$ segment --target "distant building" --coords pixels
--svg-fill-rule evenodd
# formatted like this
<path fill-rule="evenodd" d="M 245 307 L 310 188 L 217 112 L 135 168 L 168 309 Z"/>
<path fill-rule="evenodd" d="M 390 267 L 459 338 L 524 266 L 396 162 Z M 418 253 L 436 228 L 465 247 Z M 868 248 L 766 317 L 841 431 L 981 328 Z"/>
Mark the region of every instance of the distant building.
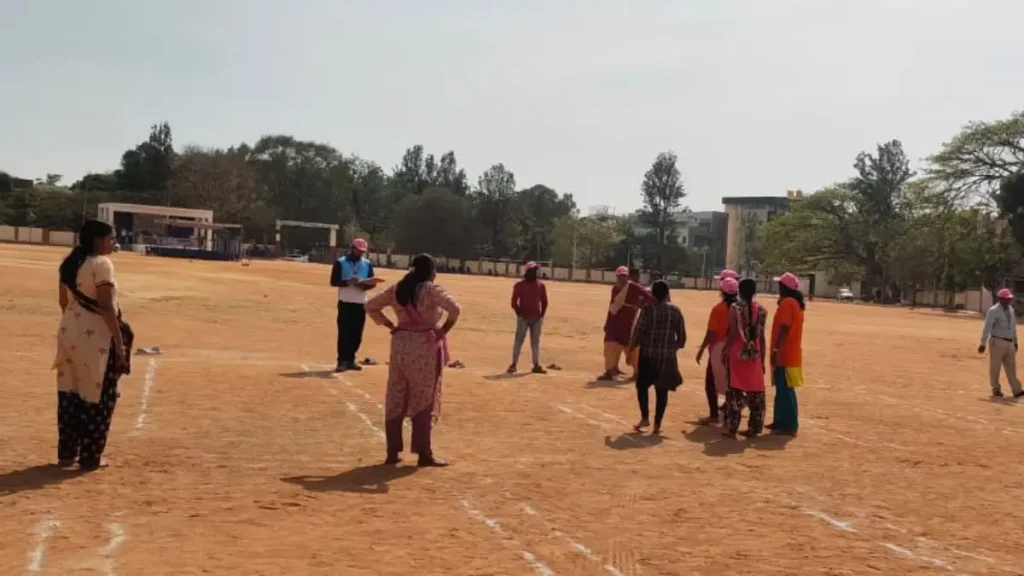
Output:
<path fill-rule="evenodd" d="M 671 233 L 679 245 L 685 247 L 700 267 L 702 263 L 709 272 L 723 267 L 726 257 L 726 246 L 728 218 L 726 212 L 708 211 L 694 212 L 686 209 L 673 214 L 674 229 Z M 639 235 L 651 234 L 654 230 L 638 220 L 633 229 Z"/>
<path fill-rule="evenodd" d="M 751 254 L 752 247 L 747 245 L 746 237 L 749 233 L 775 218 L 788 213 L 791 200 L 802 198 L 803 194 L 799 191 L 789 191 L 785 197 L 767 196 L 735 197 L 726 197 L 721 199 L 728 217 L 725 266 L 743 273 L 756 272 L 761 263 L 757 261 L 757 254 Z"/>

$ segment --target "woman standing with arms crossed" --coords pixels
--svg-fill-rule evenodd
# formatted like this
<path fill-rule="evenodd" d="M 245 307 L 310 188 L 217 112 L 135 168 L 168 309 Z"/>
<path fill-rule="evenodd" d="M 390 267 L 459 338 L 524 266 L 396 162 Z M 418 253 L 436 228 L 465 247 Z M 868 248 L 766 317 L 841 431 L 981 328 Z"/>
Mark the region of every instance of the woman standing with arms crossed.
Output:
<path fill-rule="evenodd" d="M 418 455 L 418 467 L 447 467 L 446 462 L 433 456 L 431 440 L 432 426 L 440 412 L 442 371 L 448 360 L 447 334 L 455 326 L 461 311 L 459 304 L 440 286 L 433 282 L 436 276 L 435 263 L 430 255 L 420 254 L 413 258 L 410 270 L 401 281 L 371 299 L 366 305 L 366 313 L 376 324 L 387 327 L 392 334 L 389 369 L 385 405 L 385 426 L 387 450 L 386 464 L 394 465 L 400 462 L 403 449 L 402 425 L 406 415 L 412 419 L 412 451 Z M 382 313 L 385 307 L 392 308 L 397 319 L 397 326 Z M 439 326 L 443 311 L 448 314 L 444 324 Z"/>
<path fill-rule="evenodd" d="M 805 304 L 803 295 L 799 288 L 798 277 L 788 272 L 774 279 L 779 285 L 780 298 L 773 318 L 771 355 L 772 379 L 776 390 L 773 412 L 773 422 L 767 426 L 776 434 L 795 435 L 799 428 L 797 398 L 795 389 L 803 385 L 802 360 L 802 334 Z"/>
<path fill-rule="evenodd" d="M 93 220 L 85 223 L 78 234 L 78 244 L 60 265 L 59 301 L 63 313 L 58 331 L 56 359 L 53 366 L 57 373 L 58 403 L 58 460 L 60 466 L 71 466 L 77 461 L 82 470 L 94 470 L 104 465 L 101 458 L 105 448 L 114 409 L 119 395 L 117 386 L 120 376 L 129 372 L 128 356 L 132 337 L 129 328 L 122 333 L 113 264 L 108 256 L 114 249 L 114 232 L 111 226 L 103 222 Z"/>

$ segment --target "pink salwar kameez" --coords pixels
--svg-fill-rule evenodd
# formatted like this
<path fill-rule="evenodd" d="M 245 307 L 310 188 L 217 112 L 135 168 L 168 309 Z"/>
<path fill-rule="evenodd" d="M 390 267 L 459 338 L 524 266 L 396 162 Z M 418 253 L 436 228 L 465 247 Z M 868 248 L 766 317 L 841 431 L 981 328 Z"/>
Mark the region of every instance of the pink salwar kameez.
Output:
<path fill-rule="evenodd" d="M 448 360 L 446 339 L 439 329 L 443 312 L 447 313 L 450 320 L 457 319 L 461 311 L 459 304 L 440 286 L 429 282 L 421 285 L 416 296 L 416 306 L 400 306 L 395 298 L 396 286 L 392 286 L 368 301 L 365 308 L 368 316 L 379 325 L 387 324 L 383 311 L 387 307 L 392 308 L 398 321 L 391 340 L 390 361 L 385 403 L 385 428 L 388 457 L 395 457 L 403 451 L 402 423 L 406 415 L 412 419 L 411 449 L 422 459 L 432 458 L 431 436 L 432 425 L 440 413 L 442 371 Z"/>

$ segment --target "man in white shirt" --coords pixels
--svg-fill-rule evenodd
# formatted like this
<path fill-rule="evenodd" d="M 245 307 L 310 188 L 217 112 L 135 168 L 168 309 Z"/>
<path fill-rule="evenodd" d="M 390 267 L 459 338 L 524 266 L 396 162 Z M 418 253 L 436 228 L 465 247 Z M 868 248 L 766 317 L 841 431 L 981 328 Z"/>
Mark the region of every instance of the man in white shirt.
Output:
<path fill-rule="evenodd" d="M 1003 397 L 999 379 L 1001 369 L 1005 370 L 1014 398 L 1024 397 L 1021 384 L 1016 375 L 1016 354 L 1018 346 L 1016 313 L 1012 305 L 1014 298 L 1012 293 L 1004 287 L 997 294 L 998 302 L 987 311 L 978 352 L 984 353 L 987 345 L 990 352 L 990 363 L 989 367 L 990 383 L 994 397 Z"/>
<path fill-rule="evenodd" d="M 356 354 L 361 344 L 366 316 L 364 307 L 367 299 L 366 291 L 372 288 L 372 283 L 366 282 L 375 277 L 372 263 L 365 256 L 369 245 L 363 238 L 356 238 L 352 244 L 351 250 L 335 262 L 332 268 L 330 284 L 338 289 L 338 302 L 337 325 L 338 332 L 337 347 L 337 372 L 362 369 L 356 360 Z"/>

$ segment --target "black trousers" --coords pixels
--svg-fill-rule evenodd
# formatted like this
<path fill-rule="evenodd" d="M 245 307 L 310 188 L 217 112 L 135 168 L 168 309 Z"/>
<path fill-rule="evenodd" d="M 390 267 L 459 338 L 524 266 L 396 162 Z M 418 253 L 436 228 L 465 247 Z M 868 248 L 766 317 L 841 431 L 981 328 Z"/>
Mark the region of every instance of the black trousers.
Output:
<path fill-rule="evenodd" d="M 669 389 L 662 387 L 654 386 L 656 394 L 655 427 L 660 426 L 667 407 Z M 636 384 L 638 404 L 640 409 L 641 418 L 645 420 L 649 419 L 649 397 L 648 390 L 652 385 Z"/>
<path fill-rule="evenodd" d="M 95 403 L 86 402 L 75 393 L 58 391 L 58 460 L 70 461 L 78 460 L 79 465 L 86 469 L 98 467 L 106 445 L 113 414 L 119 396 L 118 387 L 119 374 L 113 369 L 115 364 L 113 352 L 111 352 L 99 402 Z"/>
<path fill-rule="evenodd" d="M 706 369 L 705 382 L 705 389 L 706 397 L 709 409 L 709 417 L 713 420 L 718 420 L 719 416 L 719 411 L 718 396 L 715 384 L 713 372 L 710 361 L 708 361 L 708 365 Z"/>
<path fill-rule="evenodd" d="M 338 335 L 337 340 L 337 363 L 340 365 L 344 363 L 355 362 L 357 352 L 361 345 L 362 337 L 365 325 L 366 315 L 365 308 L 363 304 L 338 301 L 337 324 Z"/>

